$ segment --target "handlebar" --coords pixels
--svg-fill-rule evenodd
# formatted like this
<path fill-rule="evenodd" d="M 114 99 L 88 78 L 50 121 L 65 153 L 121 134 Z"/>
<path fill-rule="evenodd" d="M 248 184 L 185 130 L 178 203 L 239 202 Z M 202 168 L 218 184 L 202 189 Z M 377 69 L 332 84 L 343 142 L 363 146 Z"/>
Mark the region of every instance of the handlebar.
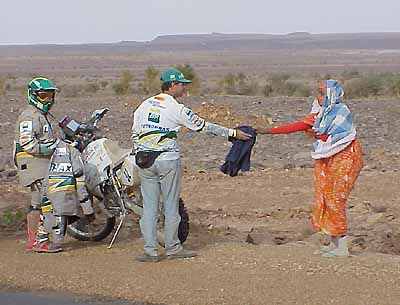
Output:
<path fill-rule="evenodd" d="M 91 115 L 91 117 L 88 122 L 89 126 L 91 124 L 93 124 L 93 126 L 96 126 L 98 121 L 100 121 L 109 110 L 108 108 L 102 108 L 104 109 L 99 109 L 94 111 Z"/>
<path fill-rule="evenodd" d="M 91 115 L 90 119 L 86 122 L 82 123 L 73 119 L 69 116 L 64 116 L 64 118 L 59 122 L 59 126 L 67 135 L 72 137 L 87 133 L 93 135 L 96 130 L 96 125 L 104 116 L 109 110 L 108 108 L 99 109 L 94 111 Z"/>

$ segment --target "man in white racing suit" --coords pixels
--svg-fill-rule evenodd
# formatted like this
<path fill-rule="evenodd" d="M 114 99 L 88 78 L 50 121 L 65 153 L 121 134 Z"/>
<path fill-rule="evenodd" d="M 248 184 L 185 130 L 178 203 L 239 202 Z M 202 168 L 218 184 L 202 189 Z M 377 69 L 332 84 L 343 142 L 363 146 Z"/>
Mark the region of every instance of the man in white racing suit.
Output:
<path fill-rule="evenodd" d="M 192 110 L 177 102 L 176 98 L 184 96 L 186 92 L 186 85 L 190 83 L 179 70 L 167 70 L 162 75 L 162 93 L 147 99 L 134 111 L 134 120 L 132 130 L 132 138 L 136 155 L 136 162 L 139 167 L 139 173 L 141 177 L 141 190 L 143 198 L 143 214 L 140 221 L 140 225 L 144 241 L 144 254 L 136 258 L 142 262 L 157 262 L 162 259 L 157 250 L 157 225 L 160 197 L 161 193 L 164 199 L 165 231 L 165 251 L 168 259 L 193 257 L 197 255 L 195 251 L 191 251 L 183 248 L 178 237 L 178 229 L 180 221 L 179 204 L 181 181 L 181 165 L 177 140 L 177 134 L 180 128 L 184 126 L 194 131 L 210 134 L 227 138 L 232 137 L 243 140 L 248 140 L 251 136 L 236 129 L 231 129 L 208 122 L 195 114 Z"/>

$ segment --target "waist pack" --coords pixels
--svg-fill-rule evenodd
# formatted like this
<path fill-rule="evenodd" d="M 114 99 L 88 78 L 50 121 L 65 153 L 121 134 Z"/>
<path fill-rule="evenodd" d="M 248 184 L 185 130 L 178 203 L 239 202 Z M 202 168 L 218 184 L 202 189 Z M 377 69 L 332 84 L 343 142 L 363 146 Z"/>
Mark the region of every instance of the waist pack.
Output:
<path fill-rule="evenodd" d="M 136 165 L 143 169 L 145 169 L 151 167 L 154 163 L 158 156 L 164 152 L 165 151 L 140 151 L 136 153 Z"/>

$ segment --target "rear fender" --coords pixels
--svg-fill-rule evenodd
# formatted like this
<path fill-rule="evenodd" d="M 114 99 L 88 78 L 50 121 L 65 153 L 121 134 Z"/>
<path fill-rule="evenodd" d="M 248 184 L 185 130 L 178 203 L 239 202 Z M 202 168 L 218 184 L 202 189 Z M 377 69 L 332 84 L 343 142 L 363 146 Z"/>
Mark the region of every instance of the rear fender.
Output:
<path fill-rule="evenodd" d="M 135 162 L 135 156 L 133 155 L 128 155 L 125 159 L 120 169 L 117 171 L 117 175 L 120 180 L 122 184 L 122 185 L 130 187 L 139 187 L 140 185 L 140 180 L 138 168 Z"/>

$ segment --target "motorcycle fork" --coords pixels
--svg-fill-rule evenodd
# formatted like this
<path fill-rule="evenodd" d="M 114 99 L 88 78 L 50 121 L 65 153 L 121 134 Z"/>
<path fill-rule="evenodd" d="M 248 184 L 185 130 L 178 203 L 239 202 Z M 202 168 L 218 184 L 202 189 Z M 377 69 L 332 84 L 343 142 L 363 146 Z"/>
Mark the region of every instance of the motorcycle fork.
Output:
<path fill-rule="evenodd" d="M 112 175 L 113 185 L 116 193 L 119 199 L 119 203 L 121 208 L 120 219 L 119 223 L 111 241 L 108 247 L 108 249 L 111 249 L 116 238 L 122 226 L 126 216 L 128 214 L 128 210 L 126 209 L 125 204 L 122 197 L 120 192 L 121 186 L 119 179 L 114 175 Z"/>

